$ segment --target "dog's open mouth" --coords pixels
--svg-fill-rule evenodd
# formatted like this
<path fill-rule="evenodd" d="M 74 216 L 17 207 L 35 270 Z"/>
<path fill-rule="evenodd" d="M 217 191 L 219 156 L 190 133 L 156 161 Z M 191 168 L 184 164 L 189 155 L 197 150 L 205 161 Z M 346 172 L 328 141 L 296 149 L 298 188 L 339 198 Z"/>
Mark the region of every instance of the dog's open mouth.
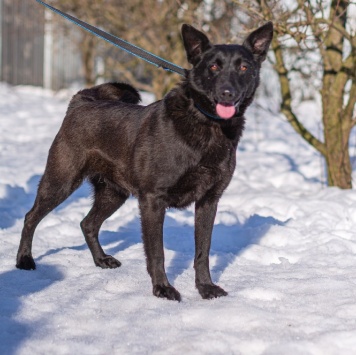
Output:
<path fill-rule="evenodd" d="M 217 103 L 216 107 L 216 111 L 219 117 L 223 119 L 228 119 L 232 118 L 235 114 L 236 112 L 236 108 L 237 104 L 227 103 Z"/>

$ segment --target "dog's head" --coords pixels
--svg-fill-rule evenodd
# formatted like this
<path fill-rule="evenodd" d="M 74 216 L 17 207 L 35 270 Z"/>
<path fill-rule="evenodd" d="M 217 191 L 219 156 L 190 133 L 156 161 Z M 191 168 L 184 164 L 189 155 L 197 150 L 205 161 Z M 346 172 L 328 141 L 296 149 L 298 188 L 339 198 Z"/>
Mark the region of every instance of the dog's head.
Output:
<path fill-rule="evenodd" d="M 198 108 L 209 116 L 218 116 L 219 118 L 227 120 L 239 114 L 239 109 L 241 109 L 251 102 L 256 89 L 259 83 L 259 74 L 261 63 L 265 60 L 269 46 L 273 36 L 273 24 L 269 22 L 253 32 L 247 37 L 242 45 L 212 45 L 206 35 L 189 25 L 184 24 L 182 28 L 182 37 L 188 60 L 193 66 L 188 75 L 188 81 L 193 93 L 195 103 Z"/>

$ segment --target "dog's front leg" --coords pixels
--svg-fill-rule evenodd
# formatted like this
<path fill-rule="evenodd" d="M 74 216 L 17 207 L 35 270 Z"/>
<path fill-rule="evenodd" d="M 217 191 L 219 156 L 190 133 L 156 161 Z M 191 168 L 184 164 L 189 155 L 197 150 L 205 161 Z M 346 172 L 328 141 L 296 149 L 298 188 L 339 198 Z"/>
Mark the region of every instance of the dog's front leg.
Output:
<path fill-rule="evenodd" d="M 166 206 L 157 196 L 151 195 L 147 195 L 139 199 L 141 218 L 143 240 L 147 263 L 147 269 L 152 279 L 153 293 L 157 297 L 180 301 L 181 299 L 179 292 L 172 286 L 170 284 L 166 275 L 164 265 L 163 227 Z"/>
<path fill-rule="evenodd" d="M 218 199 L 204 199 L 195 203 L 195 253 L 194 266 L 196 275 L 195 282 L 198 290 L 203 299 L 210 299 L 227 295 L 227 292 L 220 287 L 214 284 L 211 279 L 209 267 L 209 256 L 213 226 L 217 208 Z"/>

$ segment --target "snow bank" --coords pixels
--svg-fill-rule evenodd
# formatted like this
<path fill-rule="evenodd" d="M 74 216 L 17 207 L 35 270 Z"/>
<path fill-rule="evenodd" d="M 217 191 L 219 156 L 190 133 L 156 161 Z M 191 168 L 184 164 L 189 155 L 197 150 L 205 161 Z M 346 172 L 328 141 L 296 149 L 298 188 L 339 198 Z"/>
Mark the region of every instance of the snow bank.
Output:
<path fill-rule="evenodd" d="M 166 271 L 174 286 L 181 292 L 183 302 L 179 303 L 154 298 L 151 294 L 150 280 L 146 272 L 141 240 L 137 202 L 132 198 L 103 225 L 100 238 L 105 250 L 123 262 L 122 268 L 112 270 L 103 270 L 95 267 L 78 224 L 90 209 L 90 189 L 86 185 L 41 222 L 36 232 L 33 251 L 38 268 L 35 272 L 18 271 L 14 266 L 24 215 L 32 205 L 38 181 L 43 171 L 48 149 L 62 121 L 69 97 L 31 87 L 11 87 L 0 83 L 0 182 L 0 354 L 108 354 L 302 354 L 354 354 L 356 350 L 356 192 L 324 187 L 324 168 L 321 158 L 296 135 L 285 121 L 255 106 L 249 109 L 247 127 L 237 155 L 237 168 L 232 182 L 221 200 L 217 216 L 211 253 L 212 278 L 230 293 L 227 297 L 210 301 L 202 300 L 194 287 L 193 209 L 168 211 L 165 226 Z M 314 111 L 307 106 L 304 115 Z"/>

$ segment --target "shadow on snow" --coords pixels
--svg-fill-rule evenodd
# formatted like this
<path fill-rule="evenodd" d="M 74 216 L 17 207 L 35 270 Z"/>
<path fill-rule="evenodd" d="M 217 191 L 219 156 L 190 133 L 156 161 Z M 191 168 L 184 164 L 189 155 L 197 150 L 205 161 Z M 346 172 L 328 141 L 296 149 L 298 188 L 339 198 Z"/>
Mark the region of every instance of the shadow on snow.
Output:
<path fill-rule="evenodd" d="M 27 339 L 31 337 L 38 328 L 42 328 L 47 320 L 42 319 L 27 323 L 15 318 L 22 306 L 22 300 L 31 294 L 39 292 L 64 278 L 63 276 L 55 267 L 38 263 L 46 256 L 58 253 L 65 249 L 71 249 L 90 253 L 84 241 L 82 245 L 71 247 L 63 247 L 49 250 L 44 254 L 35 259 L 38 267 L 36 272 L 26 272 L 18 270 L 14 270 L 0 274 L 0 297 L 1 301 L 0 310 L 0 315 L 3 320 L 0 325 L 0 353 L 15 354 L 19 346 Z M 258 243 L 273 225 L 283 225 L 284 223 L 273 218 L 253 215 L 245 223 L 228 226 L 220 224 L 214 226 L 211 254 L 215 262 L 211 270 L 213 279 L 216 283 L 220 276 L 225 270 L 238 256 L 241 252 L 250 246 Z M 164 228 L 165 250 L 172 252 L 166 267 L 168 276 L 172 283 L 185 271 L 192 268 L 194 257 L 194 226 L 177 222 L 172 214 L 166 216 Z M 28 192 L 18 187 L 8 187 L 6 198 L 0 199 L 0 228 L 7 228 L 13 225 L 18 218 L 23 218 L 25 213 L 31 208 L 35 195 L 39 178 L 35 175 L 28 183 Z M 140 220 L 138 216 L 115 232 L 103 230 L 100 234 L 100 241 L 106 253 L 117 256 L 120 261 L 120 252 L 124 251 L 134 245 L 141 244 L 141 235 Z M 61 210 L 77 199 L 88 195 L 89 190 L 88 183 L 79 189 L 56 209 Z"/>
<path fill-rule="evenodd" d="M 63 279 L 62 275 L 55 267 L 48 265 L 40 265 L 36 272 L 21 271 L 16 269 L 11 271 L 0 274 L 0 297 L 1 301 L 0 306 L 0 314 L 1 318 L 0 329 L 0 354 L 15 355 L 19 347 L 23 342 L 37 332 L 37 330 L 43 328 L 46 323 L 46 314 L 40 319 L 24 322 L 23 320 L 15 318 L 22 307 L 22 301 L 27 297 L 41 291 L 55 283 Z"/>
<path fill-rule="evenodd" d="M 216 281 L 230 263 L 245 249 L 253 244 L 257 244 L 272 225 L 283 225 L 284 223 L 273 218 L 253 215 L 245 223 L 228 226 L 220 224 L 214 226 L 212 243 L 210 255 L 215 257 L 215 263 L 211 270 L 213 279 Z M 166 267 L 168 276 L 172 282 L 186 270 L 192 267 L 194 258 L 194 226 L 180 223 L 166 214 L 164 229 L 164 242 L 165 248 L 174 252 L 174 256 Z M 28 193 L 21 187 L 7 187 L 7 194 L 0 202 L 0 228 L 9 228 L 31 208 L 35 197 L 40 176 L 33 176 L 28 183 Z M 116 232 L 107 231 L 103 230 L 100 234 L 100 241 L 106 253 L 114 255 L 132 246 L 141 242 L 140 220 L 138 216 L 134 220 L 122 227 Z M 76 200 L 90 195 L 90 185 L 85 183 L 56 209 L 57 211 L 67 207 Z M 58 253 L 69 247 L 63 247 L 49 250 L 44 254 L 36 258 L 38 262 L 46 256 Z M 83 244 L 69 248 L 80 251 L 88 248 L 83 241 Z"/>
<path fill-rule="evenodd" d="M 244 250 L 250 246 L 258 243 L 273 225 L 284 225 L 284 223 L 271 217 L 264 217 L 257 215 L 253 215 L 244 224 L 237 224 L 229 226 L 221 224 L 214 226 L 210 256 L 215 258 L 215 262 L 211 270 L 213 281 L 217 282 L 220 276 L 225 270 Z M 166 215 L 164 226 L 164 244 L 167 255 L 169 251 L 173 252 L 173 258 L 167 258 L 166 269 L 168 277 L 172 282 L 185 271 L 193 267 L 194 255 L 195 250 L 194 241 L 194 227 L 190 225 L 178 223 L 174 218 Z M 137 216 L 136 218 L 115 232 L 103 230 L 100 234 L 100 242 L 105 252 L 118 258 L 121 262 L 125 263 L 125 260 L 120 257 L 120 252 L 124 251 L 134 245 L 142 244 L 140 220 Z M 44 255 L 40 256 L 37 260 L 41 259 L 45 256 L 58 252 L 64 248 L 50 250 Z M 85 244 L 71 248 L 77 250 L 81 250 L 88 249 Z"/>
<path fill-rule="evenodd" d="M 27 183 L 27 191 L 22 187 L 16 186 L 14 187 L 7 185 L 5 192 L 5 197 L 0 198 L 0 229 L 4 229 L 12 227 L 15 223 L 17 219 L 23 219 L 25 215 L 32 207 L 36 196 L 38 184 L 40 180 L 41 176 L 37 175 L 32 177 Z M 90 192 L 90 185 L 86 182 L 60 205 L 55 210 L 59 210 L 63 209 L 76 200 L 82 197 L 87 197 Z"/>
<path fill-rule="evenodd" d="M 254 244 L 258 244 L 259 240 L 265 235 L 270 227 L 274 225 L 285 225 L 272 217 L 265 217 L 254 215 L 242 224 L 228 225 L 219 224 L 214 226 L 212 242 L 210 255 L 215 257 L 215 263 L 211 269 L 213 278 L 215 282 L 228 266 L 245 249 Z M 166 249 L 174 252 L 173 258 L 166 267 L 169 278 L 173 281 L 186 270 L 192 267 L 194 258 L 194 227 L 190 225 L 179 223 L 172 217 L 166 214 L 164 228 L 164 244 Z M 7 193 L 4 199 L 0 199 L 0 228 L 7 228 L 13 225 L 17 219 L 23 218 L 25 214 L 32 206 L 35 196 L 40 176 L 33 176 L 28 183 L 28 193 L 22 187 L 7 187 Z M 136 244 L 141 243 L 140 219 L 137 217 L 116 232 L 102 230 L 100 234 L 100 241 L 107 254 L 114 255 Z M 77 199 L 88 196 L 90 192 L 90 187 L 88 183 L 84 183 L 80 188 L 73 193 L 70 197 L 57 207 L 57 211 L 65 208 Z M 37 262 L 47 256 L 58 253 L 69 247 L 63 247 L 49 250 L 44 254 L 36 258 Z M 86 243 L 68 248 L 79 251 L 88 249 Z"/>
<path fill-rule="evenodd" d="M 24 216 L 32 206 L 33 202 L 35 198 L 37 187 L 40 177 L 41 176 L 35 175 L 27 182 L 28 189 L 27 193 L 23 187 L 16 186 L 14 187 L 8 185 L 6 186 L 5 195 L 4 197 L 0 199 L 0 228 L 3 229 L 13 226 L 16 220 L 24 217 Z"/>

